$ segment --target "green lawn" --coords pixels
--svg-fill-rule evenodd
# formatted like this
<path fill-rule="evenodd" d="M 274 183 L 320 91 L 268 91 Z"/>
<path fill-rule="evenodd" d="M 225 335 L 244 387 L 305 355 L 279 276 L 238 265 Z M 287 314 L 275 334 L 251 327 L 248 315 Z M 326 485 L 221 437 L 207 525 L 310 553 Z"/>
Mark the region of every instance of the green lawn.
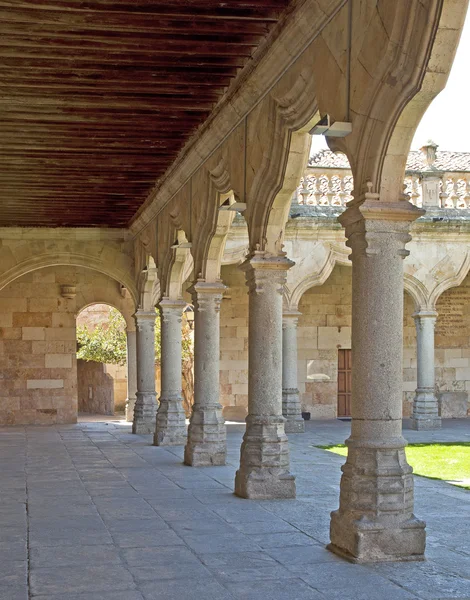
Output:
<path fill-rule="evenodd" d="M 408 462 L 413 468 L 415 474 L 420 476 L 447 481 L 464 488 L 470 490 L 470 442 L 447 442 L 449 443 L 409 444 L 406 448 L 406 454 Z M 330 446 L 316 446 L 335 453 L 344 456 L 348 453 L 345 445 L 334 445 Z"/>

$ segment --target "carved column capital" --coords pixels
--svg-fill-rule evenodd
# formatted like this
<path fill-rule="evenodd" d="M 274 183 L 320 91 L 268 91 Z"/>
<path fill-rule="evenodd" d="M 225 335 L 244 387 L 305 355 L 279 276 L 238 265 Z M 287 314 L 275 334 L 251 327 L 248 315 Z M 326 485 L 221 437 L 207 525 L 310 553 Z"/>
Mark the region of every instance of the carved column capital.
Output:
<path fill-rule="evenodd" d="M 211 282 L 207 282 L 203 279 L 198 279 L 195 284 L 191 286 L 188 290 L 192 297 L 194 307 L 201 312 L 209 310 L 220 312 L 220 308 L 223 295 L 227 288 L 222 281 Z"/>
<path fill-rule="evenodd" d="M 347 210 L 337 218 L 345 229 L 347 244 L 352 250 L 351 258 L 353 261 L 356 256 L 367 256 L 383 254 L 389 255 L 393 253 L 405 258 L 410 252 L 404 247 L 411 239 L 409 232 L 410 224 L 425 213 L 425 211 L 411 204 L 404 194 L 398 202 L 381 202 L 378 194 L 371 191 L 371 185 L 368 181 L 369 191 L 365 193 L 361 199 L 349 202 Z"/>
<path fill-rule="evenodd" d="M 290 310 L 288 311 L 284 311 L 282 317 L 282 325 L 283 329 L 290 328 L 297 328 L 299 317 L 303 314 L 296 310 Z"/>
<path fill-rule="evenodd" d="M 135 322 L 137 330 L 141 332 L 145 330 L 155 329 L 155 320 L 158 314 L 153 310 L 143 310 L 139 308 L 134 315 Z"/>
<path fill-rule="evenodd" d="M 416 326 L 422 328 L 424 324 L 423 321 L 430 323 L 434 328 L 438 315 L 437 311 L 427 310 L 421 310 L 416 312 L 411 316 L 414 318 Z"/>
<path fill-rule="evenodd" d="M 176 317 L 181 323 L 182 319 L 182 314 L 187 304 L 183 299 L 171 299 L 167 297 L 163 297 L 157 306 L 160 310 L 161 316 L 164 321 L 172 319 Z"/>
<path fill-rule="evenodd" d="M 246 284 L 249 290 L 249 294 L 258 294 L 263 293 L 268 288 L 282 295 L 287 277 L 287 272 L 295 263 L 286 257 L 285 253 L 273 254 L 266 251 L 255 251 L 251 256 L 244 261 L 240 267 L 246 273 Z"/>

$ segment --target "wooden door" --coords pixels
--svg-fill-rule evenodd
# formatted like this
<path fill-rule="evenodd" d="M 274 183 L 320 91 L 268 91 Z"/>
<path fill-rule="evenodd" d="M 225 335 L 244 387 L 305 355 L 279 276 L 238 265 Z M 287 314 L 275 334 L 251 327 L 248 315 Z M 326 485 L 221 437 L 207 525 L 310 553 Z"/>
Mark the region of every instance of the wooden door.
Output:
<path fill-rule="evenodd" d="M 351 372 L 352 364 L 351 349 L 338 349 L 338 404 L 337 417 L 351 417 Z"/>

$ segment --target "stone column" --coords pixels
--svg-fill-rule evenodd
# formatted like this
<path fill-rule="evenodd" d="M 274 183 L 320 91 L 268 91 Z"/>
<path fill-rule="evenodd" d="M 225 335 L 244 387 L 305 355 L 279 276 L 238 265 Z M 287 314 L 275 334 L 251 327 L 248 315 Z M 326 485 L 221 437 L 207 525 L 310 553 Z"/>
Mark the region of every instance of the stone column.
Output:
<path fill-rule="evenodd" d="M 245 271 L 249 290 L 249 359 L 248 392 L 248 415 L 246 419 L 246 430 L 241 448 L 240 466 L 235 479 L 235 493 L 242 497 L 255 499 L 288 498 L 295 498 L 295 478 L 289 473 L 289 451 L 287 438 L 284 428 L 285 419 L 282 415 L 282 294 L 286 279 L 286 272 L 294 264 L 283 255 L 275 256 L 262 251 L 257 251 L 240 267 Z"/>
<path fill-rule="evenodd" d="M 136 328 L 137 370 L 137 388 L 133 422 L 132 432 L 138 434 L 153 434 L 155 429 L 156 402 L 155 381 L 155 322 L 156 314 L 154 310 L 150 311 L 145 311 L 140 309 L 135 313 Z"/>
<path fill-rule="evenodd" d="M 182 300 L 174 300 L 167 298 L 163 298 L 159 305 L 161 316 L 161 395 L 159 399 L 159 407 L 157 412 L 154 445 L 184 445 L 186 441 L 185 415 L 182 404 L 182 312 L 187 304 Z"/>
<path fill-rule="evenodd" d="M 355 562 L 410 560 L 423 560 L 425 544 L 425 524 L 414 516 L 413 482 L 412 469 L 407 463 L 404 449 L 407 441 L 402 437 L 403 351 L 403 260 L 408 254 L 404 246 L 411 238 L 408 232 L 410 223 L 424 212 L 405 201 L 390 203 L 380 202 L 377 194 L 370 192 L 371 183 L 363 203 L 352 202 L 339 219 L 346 230 L 349 245 L 352 249 L 352 412 L 351 435 L 347 441 L 348 453 L 340 485 L 340 506 L 331 516 L 329 549 Z"/>
<path fill-rule="evenodd" d="M 219 402 L 220 308 L 223 293 L 226 288 L 221 282 L 207 283 L 199 279 L 192 289 L 193 301 L 195 312 L 194 365 L 194 403 L 188 431 L 188 437 L 184 459 L 185 464 L 195 466 L 224 465 L 226 458 L 226 428 L 222 413 L 222 407 Z"/>
<path fill-rule="evenodd" d="M 417 334 L 417 387 L 412 409 L 411 424 L 412 429 L 419 430 L 426 430 L 439 429 L 441 426 L 441 419 L 438 412 L 438 404 L 435 392 L 434 349 L 434 329 L 437 316 L 437 313 L 433 311 L 421 311 L 413 315 L 415 322 Z"/>
<path fill-rule="evenodd" d="M 301 409 L 298 386 L 297 369 L 297 331 L 298 319 L 301 313 L 297 311 L 284 312 L 282 324 L 282 413 L 286 420 L 285 425 L 285 433 L 303 433 L 305 429 L 304 421 L 301 414 Z"/>
<path fill-rule="evenodd" d="M 126 421 L 133 422 L 134 408 L 136 400 L 137 382 L 137 367 L 136 332 L 127 330 L 126 334 L 127 344 L 127 354 L 126 358 L 127 368 L 127 395 L 125 415 L 126 415 Z"/>

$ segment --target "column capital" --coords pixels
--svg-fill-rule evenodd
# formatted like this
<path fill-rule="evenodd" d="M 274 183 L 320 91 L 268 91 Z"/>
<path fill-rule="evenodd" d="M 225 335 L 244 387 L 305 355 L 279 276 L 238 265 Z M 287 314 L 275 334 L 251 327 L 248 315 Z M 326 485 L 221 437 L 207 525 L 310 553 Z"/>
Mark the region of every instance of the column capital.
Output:
<path fill-rule="evenodd" d="M 303 314 L 297 310 L 284 310 L 282 316 L 282 322 L 283 328 L 288 327 L 297 327 L 299 317 Z"/>
<path fill-rule="evenodd" d="M 203 279 L 198 279 L 187 291 L 191 293 L 194 305 L 199 312 L 212 309 L 219 313 L 223 294 L 227 288 L 221 280 L 214 282 L 207 282 Z"/>
<path fill-rule="evenodd" d="M 178 311 L 182 313 L 187 304 L 182 298 L 172 299 L 167 297 L 163 297 L 159 302 L 158 307 L 164 312 Z"/>
<path fill-rule="evenodd" d="M 412 314 L 412 316 L 416 323 L 419 323 L 421 320 L 425 319 L 430 319 L 434 324 L 438 316 L 437 312 L 433 310 L 419 310 Z"/>
<path fill-rule="evenodd" d="M 154 320 L 157 316 L 157 314 L 155 310 L 148 310 L 138 309 L 133 315 L 136 320 L 141 321 L 150 321 Z"/>
<path fill-rule="evenodd" d="M 266 251 L 259 251 L 257 250 L 240 265 L 240 269 L 245 272 L 247 281 L 246 283 L 249 289 L 249 293 L 262 293 L 269 284 L 274 283 L 278 286 L 277 290 L 281 295 L 287 278 L 287 272 L 295 263 L 286 257 L 286 253 L 272 254 Z"/>
<path fill-rule="evenodd" d="M 378 194 L 371 191 L 371 185 L 368 181 L 369 192 L 365 193 L 363 199 L 350 201 L 347 210 L 337 218 L 345 229 L 346 237 L 348 238 L 347 245 L 352 248 L 352 259 L 357 254 L 366 256 L 395 253 L 404 258 L 410 253 L 404 247 L 412 239 L 408 232 L 410 224 L 425 213 L 425 211 L 411 204 L 405 194 L 399 202 L 381 202 Z"/>

